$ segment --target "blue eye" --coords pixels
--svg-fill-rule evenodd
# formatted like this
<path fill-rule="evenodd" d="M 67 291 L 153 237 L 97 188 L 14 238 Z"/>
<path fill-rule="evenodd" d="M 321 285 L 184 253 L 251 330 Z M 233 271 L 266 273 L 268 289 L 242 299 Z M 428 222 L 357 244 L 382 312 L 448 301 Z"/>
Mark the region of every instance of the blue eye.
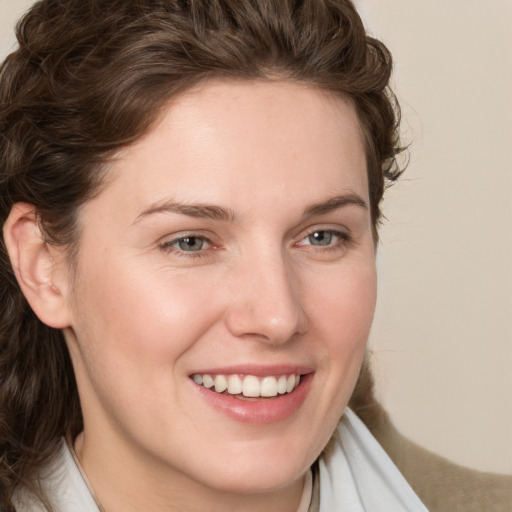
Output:
<path fill-rule="evenodd" d="M 313 251 L 324 254 L 328 251 L 335 251 L 344 250 L 351 244 L 352 238 L 349 232 L 333 229 L 319 229 L 308 232 L 297 244 L 298 245 Z"/>
<path fill-rule="evenodd" d="M 188 237 L 183 237 L 176 240 L 172 243 L 172 246 L 186 252 L 197 252 L 202 250 L 207 245 L 207 241 L 204 238 L 192 236 L 186 236 Z"/>
<path fill-rule="evenodd" d="M 184 234 L 186 235 L 177 237 L 159 244 L 160 249 L 167 254 L 177 258 L 182 258 L 190 260 L 191 258 L 210 257 L 212 256 L 214 250 L 218 249 L 207 236 L 191 234 L 190 235 Z"/>
<path fill-rule="evenodd" d="M 339 238 L 339 234 L 329 231 L 322 230 L 320 231 L 316 231 L 310 234 L 307 238 L 310 244 L 314 246 L 328 246 L 332 244 L 335 238 Z"/>
<path fill-rule="evenodd" d="M 341 246 L 347 244 L 350 240 L 350 236 L 344 232 L 333 230 L 317 230 L 312 232 L 303 239 L 301 245 L 308 245 L 320 248 L 325 247 L 325 248 Z"/>

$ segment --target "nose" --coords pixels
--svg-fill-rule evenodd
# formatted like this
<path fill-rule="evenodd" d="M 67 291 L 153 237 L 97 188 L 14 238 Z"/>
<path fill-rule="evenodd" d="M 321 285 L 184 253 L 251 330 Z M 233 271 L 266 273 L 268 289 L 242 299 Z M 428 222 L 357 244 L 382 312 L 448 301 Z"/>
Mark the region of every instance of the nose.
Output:
<path fill-rule="evenodd" d="M 234 336 L 258 339 L 275 344 L 284 344 L 298 334 L 304 333 L 307 329 L 307 317 L 300 296 L 300 285 L 299 278 L 281 254 L 269 256 L 254 257 L 240 265 L 230 276 L 231 285 L 230 304 L 226 312 L 225 319 L 228 329 Z"/>

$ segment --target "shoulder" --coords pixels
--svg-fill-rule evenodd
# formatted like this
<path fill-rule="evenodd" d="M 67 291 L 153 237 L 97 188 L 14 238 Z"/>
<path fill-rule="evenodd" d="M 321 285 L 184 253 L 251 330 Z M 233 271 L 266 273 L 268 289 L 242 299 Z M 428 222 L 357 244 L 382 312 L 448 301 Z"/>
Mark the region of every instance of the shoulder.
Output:
<path fill-rule="evenodd" d="M 356 392 L 351 403 L 352 408 L 386 452 L 419 497 L 431 512 L 480 512 L 488 510 L 495 512 L 512 512 L 512 476 L 481 472 L 463 467 L 452 462 L 447 459 L 422 448 L 402 435 L 393 424 L 388 414 L 373 396 L 373 382 L 370 374 L 362 380 L 360 388 Z"/>
<path fill-rule="evenodd" d="M 368 427 L 409 483 L 431 512 L 481 512 L 485 510 L 493 510 L 493 512 L 510 512 L 512 505 L 512 476 L 495 474 L 477 471 L 463 467 L 452 462 L 419 446 L 400 434 L 391 422 L 386 412 L 382 410 L 382 419 L 376 424 L 367 424 Z"/>

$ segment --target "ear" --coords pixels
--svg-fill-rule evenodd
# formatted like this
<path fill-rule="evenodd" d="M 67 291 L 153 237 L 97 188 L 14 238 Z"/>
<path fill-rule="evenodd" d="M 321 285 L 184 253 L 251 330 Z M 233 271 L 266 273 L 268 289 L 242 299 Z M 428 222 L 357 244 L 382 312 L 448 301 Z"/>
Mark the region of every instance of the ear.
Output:
<path fill-rule="evenodd" d="M 38 223 L 35 206 L 24 203 L 17 203 L 13 206 L 3 229 L 4 241 L 18 282 L 24 295 L 35 313 L 41 321 L 51 327 L 63 329 L 70 325 L 70 313 L 67 300 L 68 280 L 68 268 L 63 250 L 48 244 L 45 240 Z"/>

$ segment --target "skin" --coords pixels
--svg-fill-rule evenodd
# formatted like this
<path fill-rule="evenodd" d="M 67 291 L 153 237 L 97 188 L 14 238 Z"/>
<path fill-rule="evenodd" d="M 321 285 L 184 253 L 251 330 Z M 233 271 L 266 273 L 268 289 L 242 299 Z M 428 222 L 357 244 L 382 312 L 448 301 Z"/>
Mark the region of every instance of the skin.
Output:
<path fill-rule="evenodd" d="M 357 117 L 351 103 L 309 87 L 289 83 L 217 81 L 204 84 L 174 99 L 165 110 L 158 125 L 138 143 L 122 151 L 112 163 L 106 187 L 80 210 L 81 233 L 75 279 L 60 287 L 67 292 L 65 334 L 75 370 L 84 416 L 84 431 L 76 441 L 76 451 L 101 502 L 107 511 L 295 511 L 301 496 L 304 474 L 328 441 L 351 395 L 361 364 L 374 311 L 376 291 L 375 254 L 369 208 L 355 202 L 304 214 L 312 205 L 326 204 L 343 195 L 369 205 L 365 153 Z M 201 369 L 243 364 L 270 365 L 283 364 L 307 366 L 313 375 L 310 390 L 298 410 L 284 420 L 262 425 L 241 423 L 212 407 L 198 392 L 189 375 Z M 153 211 L 165 203 L 215 205 L 230 214 L 216 219 L 165 210 Z M 182 239 L 193 235 L 202 249 L 193 253 Z M 328 239 L 327 245 L 313 245 L 315 232 Z"/>

